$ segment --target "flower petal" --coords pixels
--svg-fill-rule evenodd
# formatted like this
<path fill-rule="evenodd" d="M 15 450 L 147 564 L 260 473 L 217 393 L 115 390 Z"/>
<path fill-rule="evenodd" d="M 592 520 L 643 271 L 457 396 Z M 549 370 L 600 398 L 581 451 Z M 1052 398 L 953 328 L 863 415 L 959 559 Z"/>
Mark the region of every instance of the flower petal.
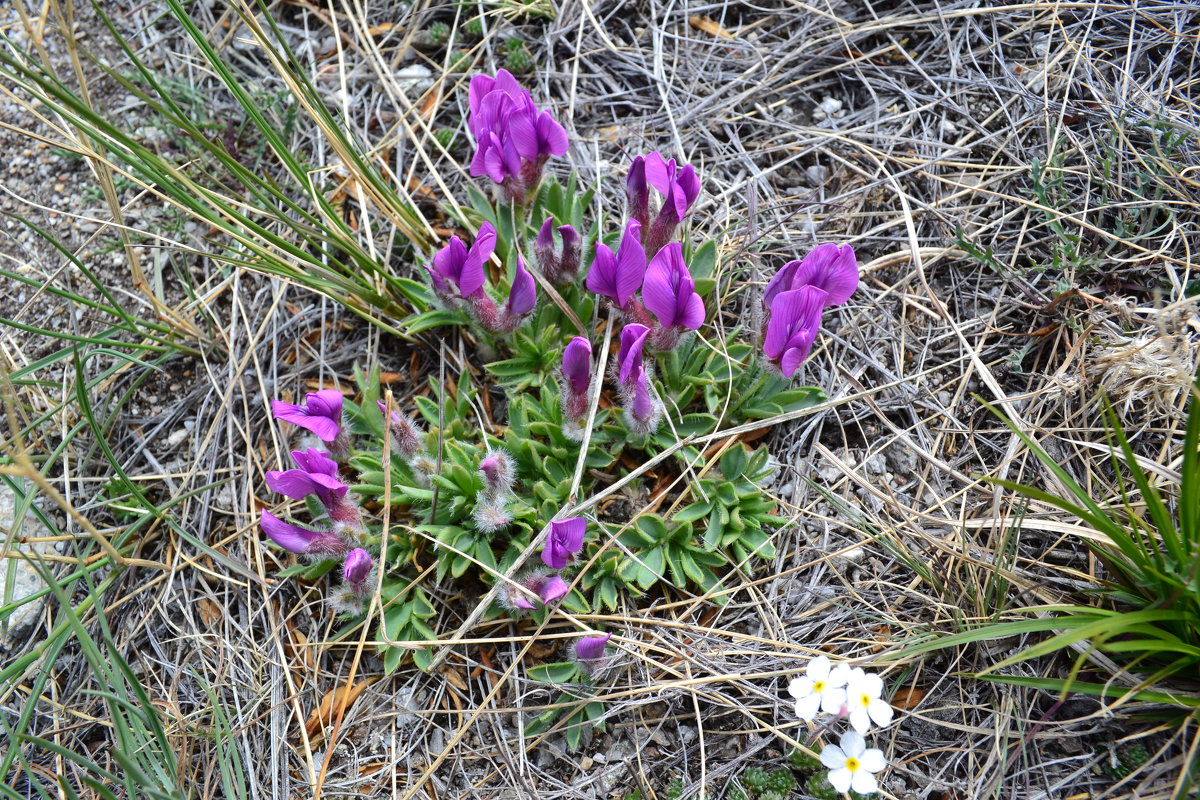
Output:
<path fill-rule="evenodd" d="M 536 288 L 534 278 L 526 269 L 522 258 L 518 253 L 516 270 L 507 303 L 507 312 L 513 316 L 523 316 L 531 312 L 536 304 Z"/>
<path fill-rule="evenodd" d="M 884 754 L 880 749 L 872 748 L 864 751 L 859 757 L 859 761 L 862 769 L 872 773 L 877 773 L 886 768 L 887 764 Z"/>
<path fill-rule="evenodd" d="M 568 136 L 563 126 L 556 121 L 550 113 L 543 111 L 537 119 L 537 131 L 539 143 L 539 156 L 551 155 L 556 156 L 561 156 L 567 153 L 569 146 Z"/>
<path fill-rule="evenodd" d="M 675 168 L 674 159 L 666 160 L 657 150 L 645 156 L 645 180 L 660 193 L 665 196 L 669 190 Z"/>
<path fill-rule="evenodd" d="M 578 640 L 575 645 L 575 650 L 577 658 L 582 661 L 590 661 L 595 660 L 603 656 L 605 648 L 608 642 L 612 638 L 612 633 L 605 634 L 596 636 L 584 637 Z"/>
<path fill-rule="evenodd" d="M 537 591 L 544 604 L 549 604 L 560 599 L 568 593 L 569 589 L 569 585 L 561 578 L 557 576 L 550 576 L 538 587 Z"/>
<path fill-rule="evenodd" d="M 484 264 L 490 259 L 496 245 L 496 231 L 490 223 L 484 222 L 481 226 L 477 235 L 470 249 L 464 259 L 458 280 L 459 290 L 463 297 L 470 297 L 478 293 L 486 283 L 486 274 Z"/>
<path fill-rule="evenodd" d="M 642 298 L 644 306 L 653 313 L 662 327 L 671 327 L 676 325 L 677 305 L 677 280 L 673 279 L 678 269 L 687 269 L 683 266 L 682 247 L 678 242 L 672 242 L 661 248 L 651 260 L 646 270 L 642 287 Z"/>
<path fill-rule="evenodd" d="M 846 731 L 840 739 L 839 744 L 848 757 L 858 758 L 866 749 L 865 739 L 858 732 L 852 731 Z"/>
<path fill-rule="evenodd" d="M 810 660 L 806 669 L 806 674 L 815 681 L 822 681 L 829 675 L 831 668 L 831 661 L 827 656 L 821 655 Z"/>
<path fill-rule="evenodd" d="M 642 355 L 644 344 L 650 332 L 649 327 L 636 323 L 631 323 L 623 328 L 620 337 L 620 347 L 618 353 L 618 382 L 625 386 L 629 384 L 634 380 L 636 371 L 641 371 Z"/>
<path fill-rule="evenodd" d="M 836 791 L 843 793 L 847 792 L 851 786 L 853 778 L 853 773 L 844 767 L 837 769 L 831 769 L 826 778 Z"/>
<path fill-rule="evenodd" d="M 334 477 L 338 474 L 339 466 L 330 456 L 327 452 L 312 448 L 302 451 L 292 451 L 291 455 L 294 462 L 301 469 L 309 473 L 322 474 Z"/>
<path fill-rule="evenodd" d="M 837 715 L 846 703 L 846 697 L 845 690 L 841 688 L 827 688 L 821 695 L 821 706 L 823 711 L 833 715 Z"/>
<path fill-rule="evenodd" d="M 592 366 L 591 362 L 592 348 L 590 343 L 585 337 L 574 337 L 565 349 L 562 362 L 562 371 L 572 392 L 578 395 L 584 394 L 590 386 Z"/>
<path fill-rule="evenodd" d="M 860 769 L 854 772 L 851 779 L 851 787 L 853 791 L 859 794 L 869 794 L 878 791 L 878 783 L 875 777 L 869 772 Z"/>
<path fill-rule="evenodd" d="M 575 517 L 551 522 L 552 534 L 558 536 L 559 540 L 570 552 L 575 553 L 582 549 L 586 534 L 587 522 L 584 517 Z"/>
<path fill-rule="evenodd" d="M 788 686 L 788 692 L 794 698 L 798 699 L 809 696 L 813 691 L 813 682 L 811 678 L 805 676 L 801 676 L 793 679 Z"/>
<path fill-rule="evenodd" d="M 816 717 L 820 708 L 821 698 L 819 694 L 813 693 L 807 696 L 797 699 L 795 706 L 796 714 L 799 719 L 810 722 Z"/>
<path fill-rule="evenodd" d="M 596 294 L 608 297 L 615 301 L 617 297 L 616 280 L 616 259 L 610 248 L 603 244 L 596 243 L 595 257 L 589 270 L 585 283 L 586 288 Z"/>
<path fill-rule="evenodd" d="M 343 566 L 343 577 L 346 582 L 353 584 L 360 584 L 368 577 L 373 565 L 373 560 L 368 552 L 361 548 L 354 548 L 347 556 Z"/>
<path fill-rule="evenodd" d="M 260 519 L 260 524 L 263 530 L 271 540 L 281 547 L 294 553 L 303 554 L 316 551 L 325 539 L 332 535 L 326 532 L 310 530 L 283 521 L 263 509 Z"/>
<path fill-rule="evenodd" d="M 632 219 L 627 222 L 626 228 L 618 249 L 616 260 L 616 297 L 618 305 L 623 308 L 641 287 L 647 267 L 646 256 L 640 240 L 640 223 Z"/>
<path fill-rule="evenodd" d="M 836 745 L 828 744 L 822 750 L 819 757 L 821 764 L 830 769 L 836 769 L 844 766 L 847 757 L 844 751 Z"/>
<path fill-rule="evenodd" d="M 853 247 L 846 245 L 840 246 L 834 243 L 824 243 L 813 249 L 801 262 L 792 279 L 791 287 L 796 288 L 809 283 L 825 290 L 829 295 L 825 302 L 827 306 L 839 305 L 847 301 L 857 288 L 859 279 L 858 265 Z"/>
<path fill-rule="evenodd" d="M 880 727 L 885 727 L 892 721 L 894 714 L 893 708 L 885 701 L 875 697 L 867 707 L 868 715 L 875 724 Z"/>

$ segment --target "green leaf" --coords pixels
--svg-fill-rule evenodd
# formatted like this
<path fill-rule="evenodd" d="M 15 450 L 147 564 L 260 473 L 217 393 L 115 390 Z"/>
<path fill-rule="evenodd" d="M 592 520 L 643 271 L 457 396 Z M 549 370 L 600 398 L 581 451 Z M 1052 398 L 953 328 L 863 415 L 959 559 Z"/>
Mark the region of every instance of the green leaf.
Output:
<path fill-rule="evenodd" d="M 669 537 L 668 528 L 662 519 L 655 513 L 640 515 L 635 521 L 635 527 L 645 536 L 648 541 L 657 542 L 666 541 Z"/>
<path fill-rule="evenodd" d="M 467 321 L 462 314 L 439 309 L 433 309 L 420 313 L 411 315 L 401 320 L 399 324 L 402 330 L 409 335 L 415 335 L 441 326 L 458 326 L 465 325 Z"/>
<path fill-rule="evenodd" d="M 710 278 L 714 275 L 717 263 L 717 249 L 715 240 L 708 240 L 692 252 L 688 268 L 694 280 Z"/>
<path fill-rule="evenodd" d="M 674 514 L 672 520 L 678 523 L 689 523 L 708 515 L 712 507 L 712 502 L 697 501 L 681 509 Z"/>
<path fill-rule="evenodd" d="M 555 662 L 532 667 L 527 672 L 528 677 L 534 680 L 552 684 L 575 683 L 579 682 L 579 670 L 577 664 L 573 662 Z"/>

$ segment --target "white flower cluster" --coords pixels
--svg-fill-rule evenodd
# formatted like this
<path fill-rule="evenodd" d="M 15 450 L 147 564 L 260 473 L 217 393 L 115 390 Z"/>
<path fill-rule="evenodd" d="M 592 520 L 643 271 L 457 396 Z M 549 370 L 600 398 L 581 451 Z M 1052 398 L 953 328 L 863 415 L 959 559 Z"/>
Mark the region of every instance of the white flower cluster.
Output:
<path fill-rule="evenodd" d="M 810 723 L 821 713 L 842 717 L 847 716 L 853 729 L 841 736 L 840 745 L 826 745 L 820 756 L 822 764 L 829 768 L 828 780 L 836 790 L 843 793 L 852 790 L 860 794 L 876 793 L 878 785 L 875 775 L 887 766 L 882 750 L 867 748 L 863 735 L 874 725 L 885 728 L 895 715 L 892 707 L 882 698 L 883 682 L 878 675 L 844 664 L 834 666 L 825 655 L 810 660 L 804 674 L 790 682 L 788 690 L 796 702 L 796 715 L 803 720 Z"/>

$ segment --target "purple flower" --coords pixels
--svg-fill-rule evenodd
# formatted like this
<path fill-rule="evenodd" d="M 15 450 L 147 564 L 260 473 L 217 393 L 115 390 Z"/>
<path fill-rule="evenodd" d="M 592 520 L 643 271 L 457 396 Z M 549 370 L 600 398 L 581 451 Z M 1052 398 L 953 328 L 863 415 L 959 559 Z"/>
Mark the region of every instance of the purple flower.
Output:
<path fill-rule="evenodd" d="M 807 358 L 820 326 L 821 317 L 828 295 L 825 290 L 809 285 L 798 289 L 782 292 L 776 295 L 772 304 L 763 347 L 764 355 L 787 377 L 791 377 L 802 362 Z"/>
<path fill-rule="evenodd" d="M 551 155 L 560 156 L 567 152 L 568 142 L 566 132 L 550 113 L 538 111 L 529 92 L 522 89 L 510 73 L 501 69 L 495 78 L 484 75 L 475 76 L 470 85 L 468 127 L 477 140 L 477 149 L 470 168 L 472 176 L 486 175 L 501 186 L 510 200 L 523 203 L 540 181 L 543 164 Z"/>
<path fill-rule="evenodd" d="M 640 373 L 644 373 L 642 360 L 644 344 L 651 330 L 643 325 L 632 323 L 624 327 L 620 336 L 620 345 L 617 358 L 618 382 L 623 386 L 630 386 Z"/>
<path fill-rule="evenodd" d="M 561 570 L 574 560 L 576 554 L 582 549 L 587 527 L 586 519 L 582 517 L 551 521 L 547 542 L 541 554 L 542 560 L 549 568 Z"/>
<path fill-rule="evenodd" d="M 272 399 L 272 411 L 274 417 L 309 430 L 324 442 L 332 442 L 338 439 L 343 402 L 342 394 L 338 390 L 326 389 L 305 395 L 305 404 L 296 405 Z"/>
<path fill-rule="evenodd" d="M 641 245 L 639 233 L 642 225 L 632 218 L 627 224 L 616 255 L 605 244 L 597 243 L 595 257 L 586 280 L 586 287 L 594 293 L 609 297 L 623 310 L 627 308 L 630 302 L 641 286 L 647 268 L 645 251 Z"/>
<path fill-rule="evenodd" d="M 361 548 L 355 548 L 349 552 L 343 566 L 343 578 L 346 583 L 355 594 L 361 595 L 367 592 L 366 582 L 373 567 L 373 559 L 367 551 Z"/>
<path fill-rule="evenodd" d="M 649 230 L 649 192 L 647 183 L 645 157 L 637 156 L 633 161 L 627 174 L 626 191 L 629 217 L 638 221 L 643 229 Z"/>
<path fill-rule="evenodd" d="M 576 660 L 583 662 L 595 662 L 603 657 L 607 643 L 612 638 L 612 632 L 601 635 L 584 637 L 576 641 L 575 646 Z"/>
<path fill-rule="evenodd" d="M 295 500 L 301 500 L 310 495 L 315 495 L 330 513 L 331 518 L 336 519 L 345 502 L 348 486 L 336 478 L 338 465 L 323 452 L 311 447 L 308 451 L 292 451 L 292 457 L 300 468 L 283 471 L 268 470 L 265 475 L 266 483 L 271 490 Z"/>
<path fill-rule="evenodd" d="M 589 340 L 583 337 L 574 337 L 565 348 L 562 361 L 562 373 L 571 392 L 577 395 L 585 395 L 590 387 L 592 362 L 591 363 L 592 347 Z"/>
<path fill-rule="evenodd" d="M 656 252 L 671 238 L 677 225 L 685 218 L 700 192 L 700 182 L 695 170 L 690 164 L 679 168 L 675 159 L 665 159 L 656 150 L 645 157 L 645 180 L 664 197 L 658 214 L 645 236 L 645 245 L 648 252 Z"/>
<path fill-rule="evenodd" d="M 487 498 L 492 499 L 504 497 L 510 492 L 515 478 L 515 466 L 511 456 L 503 449 L 490 452 L 480 463 L 478 471 L 482 473 L 485 487 L 483 492 Z"/>
<path fill-rule="evenodd" d="M 480 296 L 486 281 L 485 264 L 491 257 L 496 247 L 496 231 L 490 223 L 484 221 L 469 251 L 458 236 L 451 237 L 449 243 L 435 254 L 432 267 L 426 265 L 434 290 L 443 301 L 450 305 L 456 305 L 460 298 L 471 298 Z"/>
<path fill-rule="evenodd" d="M 658 409 L 654 398 L 650 391 L 648 377 L 644 369 L 639 369 L 633 380 L 629 391 L 631 396 L 627 403 L 629 416 L 632 430 L 643 434 L 652 432 L 657 426 L 658 420 Z"/>
<path fill-rule="evenodd" d="M 683 260 L 682 247 L 679 243 L 672 242 L 662 247 L 649 263 L 642 287 L 642 300 L 646 309 L 653 313 L 662 327 L 668 329 L 697 330 L 704 321 L 705 309 L 700 297 L 695 291 L 695 284 Z"/>
<path fill-rule="evenodd" d="M 528 314 L 534 309 L 536 302 L 536 291 L 534 278 L 526 269 L 522 258 L 518 253 L 516 270 L 505 309 L 508 319 L 513 322 L 512 329 L 516 328 L 520 322 L 520 318 Z"/>
<path fill-rule="evenodd" d="M 410 419 L 398 411 L 393 411 L 387 426 L 396 450 L 405 458 L 410 458 L 423 449 L 419 431 Z M 382 401 L 376 401 L 382 414 L 387 415 L 387 405 Z"/>
<path fill-rule="evenodd" d="M 287 523 L 263 509 L 260 523 L 263 530 L 271 540 L 284 549 L 297 554 L 324 556 L 336 556 L 345 553 L 349 548 L 345 540 L 335 532 L 311 530 Z"/>
<path fill-rule="evenodd" d="M 548 281 L 555 285 L 563 285 L 571 283 L 574 279 L 579 267 L 581 238 L 571 225 L 558 226 L 557 230 L 562 240 L 561 253 L 555 248 L 554 237 L 554 218 L 549 216 L 543 224 L 535 241 L 535 254 L 539 268 Z"/>
<path fill-rule="evenodd" d="M 812 285 L 827 292 L 826 307 L 839 305 L 847 301 L 857 288 L 859 277 L 857 261 L 853 248 L 848 245 L 840 246 L 833 243 L 824 243 L 813 249 L 801 261 L 792 261 L 785 264 L 766 286 L 763 298 L 764 309 L 770 310 L 774 300 L 781 292 L 798 289 L 806 285 Z"/>
<path fill-rule="evenodd" d="M 536 594 L 540 600 L 542 605 L 547 605 L 560 599 L 568 593 L 569 585 L 561 578 L 556 575 L 549 575 L 542 571 L 535 570 L 517 579 L 517 583 Z M 523 610 L 530 610 L 537 607 L 524 593 L 515 587 L 509 587 L 502 600 L 508 607 Z"/>

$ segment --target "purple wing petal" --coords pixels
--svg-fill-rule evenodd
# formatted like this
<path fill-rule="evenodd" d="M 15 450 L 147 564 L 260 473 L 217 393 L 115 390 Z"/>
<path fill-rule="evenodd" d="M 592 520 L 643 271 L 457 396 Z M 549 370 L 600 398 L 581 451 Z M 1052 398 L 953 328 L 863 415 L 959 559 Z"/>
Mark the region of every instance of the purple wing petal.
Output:
<path fill-rule="evenodd" d="M 859 277 L 857 261 L 853 248 L 848 245 L 842 246 L 831 243 L 825 243 L 816 248 L 802 261 L 793 281 L 793 286 L 811 284 L 828 291 L 829 297 L 825 300 L 828 306 L 839 305 L 849 299 L 857 288 Z"/>
<path fill-rule="evenodd" d="M 612 635 L 611 633 L 607 633 L 599 636 L 583 637 L 577 641 L 575 647 L 576 657 L 582 661 L 592 661 L 602 657 L 606 646 Z"/>
<path fill-rule="evenodd" d="M 665 160 L 659 151 L 655 151 L 645 156 L 645 180 L 661 194 L 666 195 L 674 176 L 675 166 L 674 159 Z"/>
<path fill-rule="evenodd" d="M 324 474 L 335 478 L 338 473 L 339 467 L 337 462 L 333 460 L 327 452 L 314 448 L 310 448 L 305 451 L 292 451 L 291 455 L 294 462 L 301 469 L 309 473 Z"/>
<path fill-rule="evenodd" d="M 568 138 L 565 130 L 562 125 L 557 122 L 549 112 L 542 112 L 537 119 L 537 132 L 539 144 L 539 155 L 546 155 L 561 156 L 567 153 L 569 146 Z"/>
<path fill-rule="evenodd" d="M 551 539 L 542 550 L 541 557 L 544 563 L 552 569 L 560 570 L 566 567 L 569 562 L 569 555 L 560 543 Z"/>
<path fill-rule="evenodd" d="M 628 207 L 630 217 L 637 220 L 644 226 L 649 225 L 649 192 L 647 183 L 645 157 L 637 156 L 632 162 L 627 174 L 626 185 L 626 191 Z"/>
<path fill-rule="evenodd" d="M 764 308 L 771 309 L 774 300 L 781 292 L 800 287 L 794 284 L 794 278 L 801 265 L 802 261 L 791 261 L 784 265 L 771 279 L 764 290 L 763 301 Z"/>
<path fill-rule="evenodd" d="M 699 195 L 701 186 L 699 177 L 694 167 L 690 165 L 686 165 L 679 173 L 676 179 L 677 185 L 682 189 L 686 202 L 684 213 L 693 204 Z"/>
<path fill-rule="evenodd" d="M 561 578 L 557 576 L 550 576 L 538 587 L 537 591 L 543 602 L 547 605 L 555 601 L 560 599 L 568 593 L 569 589 L 569 585 Z"/>
<path fill-rule="evenodd" d="M 640 223 L 632 219 L 627 222 L 625 231 L 617 252 L 616 275 L 616 297 L 618 305 L 624 308 L 641 287 L 647 267 L 646 256 L 640 240 Z"/>
<path fill-rule="evenodd" d="M 572 391 L 576 394 L 582 394 L 586 392 L 590 384 L 591 376 L 591 362 L 592 348 L 590 343 L 585 337 L 574 337 L 564 351 L 562 365 L 563 373 Z"/>
<path fill-rule="evenodd" d="M 452 236 L 448 243 L 435 254 L 433 260 L 434 272 L 445 279 L 457 283 L 467 254 L 467 250 L 461 239 L 456 236 Z"/>
<path fill-rule="evenodd" d="M 466 252 L 458 281 L 459 291 L 463 297 L 472 297 L 479 293 L 486 283 L 486 273 L 484 265 L 491 256 L 495 246 L 495 232 L 491 225 L 485 222 L 481 227 L 470 250 Z"/>
<path fill-rule="evenodd" d="M 688 330 L 698 330 L 704 322 L 706 311 L 701 297 L 693 290 L 687 298 L 677 317 L 677 324 L 681 327 Z"/>
<path fill-rule="evenodd" d="M 521 109 L 510 115 L 507 120 L 507 133 L 521 159 L 528 161 L 536 161 L 539 155 L 539 144 L 536 120 L 530 109 Z"/>
<path fill-rule="evenodd" d="M 365 549 L 355 547 L 347 556 L 343 568 L 343 578 L 347 583 L 360 584 L 367 578 L 373 565 L 373 559 Z"/>
<path fill-rule="evenodd" d="M 557 521 L 551 522 L 552 533 L 569 553 L 574 554 L 581 550 L 586 535 L 587 523 L 584 517 L 575 517 Z"/>
<path fill-rule="evenodd" d="M 624 385 L 629 383 L 632 375 L 641 368 L 642 354 L 643 348 L 650 329 L 644 325 L 633 323 L 626 326 L 621 332 L 618 356 L 619 382 Z"/>
<path fill-rule="evenodd" d="M 639 362 L 637 370 L 633 377 L 632 416 L 638 420 L 648 420 L 654 412 L 654 405 L 650 390 L 646 373 Z"/>
<path fill-rule="evenodd" d="M 535 240 L 535 249 L 541 250 L 546 249 L 552 249 L 554 245 L 554 240 L 553 236 L 555 219 L 550 215 L 543 223 Z"/>
<path fill-rule="evenodd" d="M 610 248 L 603 244 L 597 242 L 595 257 L 590 268 L 585 282 L 586 288 L 596 294 L 608 297 L 613 300 L 617 299 L 616 278 L 616 259 Z"/>
<path fill-rule="evenodd" d="M 306 397 L 306 404 L 310 414 L 328 418 L 336 423 L 340 421 L 344 399 L 340 391 L 333 389 L 324 389 L 313 393 L 309 393 Z"/>
<path fill-rule="evenodd" d="M 283 471 L 270 470 L 265 473 L 265 480 L 268 487 L 273 491 L 290 498 L 299 500 L 316 493 L 316 485 L 309 473 L 299 469 Z"/>
<path fill-rule="evenodd" d="M 531 312 L 536 304 L 536 291 L 534 278 L 526 269 L 519 253 L 517 259 L 517 266 L 507 303 L 508 314 L 515 316 L 522 316 Z"/>
<path fill-rule="evenodd" d="M 260 523 L 263 530 L 271 540 L 281 547 L 294 553 L 302 554 L 308 552 L 311 547 L 323 537 L 322 532 L 306 529 L 284 522 L 263 509 L 261 516 Z"/>
<path fill-rule="evenodd" d="M 675 277 L 677 270 L 683 269 L 682 246 L 678 243 L 669 243 L 660 249 L 650 262 L 646 271 L 642 287 L 642 300 L 646 308 L 653 313 L 663 327 L 671 327 L 677 324 L 677 281 Z"/>

